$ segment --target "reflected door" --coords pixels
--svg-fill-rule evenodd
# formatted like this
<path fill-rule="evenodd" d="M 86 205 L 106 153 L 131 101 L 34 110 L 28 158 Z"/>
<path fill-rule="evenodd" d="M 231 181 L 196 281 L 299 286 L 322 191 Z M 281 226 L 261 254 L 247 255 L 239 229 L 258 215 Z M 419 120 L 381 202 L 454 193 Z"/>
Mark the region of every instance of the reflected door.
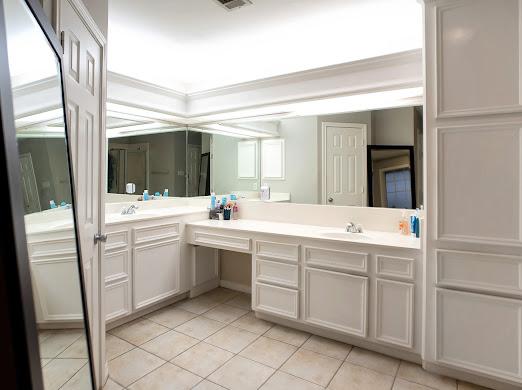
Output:
<path fill-rule="evenodd" d="M 328 204 L 343 206 L 364 206 L 366 197 L 364 185 L 366 176 L 365 154 L 366 152 L 366 125 L 331 124 L 324 124 L 324 136 L 326 159 L 326 184 L 326 200 Z"/>

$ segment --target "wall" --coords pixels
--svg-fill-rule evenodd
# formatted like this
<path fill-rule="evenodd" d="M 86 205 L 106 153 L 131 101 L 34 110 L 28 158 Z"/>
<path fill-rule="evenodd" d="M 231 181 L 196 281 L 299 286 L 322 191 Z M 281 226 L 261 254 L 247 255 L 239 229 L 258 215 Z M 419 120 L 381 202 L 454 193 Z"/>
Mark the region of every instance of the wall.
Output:
<path fill-rule="evenodd" d="M 221 280 L 230 283 L 231 287 L 236 286 L 251 287 L 252 271 L 252 256 L 248 254 L 230 251 L 220 250 L 220 272 Z"/>
<path fill-rule="evenodd" d="M 372 136 L 372 144 L 377 145 L 414 145 L 414 107 L 407 107 L 401 108 L 372 111 L 372 127 L 373 131 Z"/>

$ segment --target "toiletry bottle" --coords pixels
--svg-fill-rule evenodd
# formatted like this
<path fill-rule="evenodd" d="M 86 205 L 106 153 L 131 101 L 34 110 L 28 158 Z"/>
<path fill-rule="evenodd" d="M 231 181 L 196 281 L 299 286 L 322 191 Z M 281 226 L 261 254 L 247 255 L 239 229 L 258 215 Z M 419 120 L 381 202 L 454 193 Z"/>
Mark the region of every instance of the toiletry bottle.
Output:
<path fill-rule="evenodd" d="M 56 205 L 54 200 L 50 200 L 50 208 L 53 209 L 57 208 L 57 205 Z"/>
<path fill-rule="evenodd" d="M 143 193 L 143 200 L 145 201 L 149 200 L 149 195 L 148 190 L 145 189 Z"/>
<path fill-rule="evenodd" d="M 165 189 L 164 190 L 163 197 L 167 197 L 169 196 L 169 192 L 167 188 Z"/>
<path fill-rule="evenodd" d="M 215 209 L 216 207 L 216 196 L 214 192 L 212 192 L 211 195 L 211 202 L 210 207 L 211 209 Z"/>

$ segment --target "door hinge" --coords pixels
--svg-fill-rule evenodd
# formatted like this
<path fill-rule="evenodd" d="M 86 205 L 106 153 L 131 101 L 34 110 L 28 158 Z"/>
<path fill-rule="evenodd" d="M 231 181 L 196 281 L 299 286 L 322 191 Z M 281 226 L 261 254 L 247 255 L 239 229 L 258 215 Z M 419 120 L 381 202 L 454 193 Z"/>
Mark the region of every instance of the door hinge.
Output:
<path fill-rule="evenodd" d="M 65 31 L 61 31 L 60 34 L 60 44 L 62 48 L 62 54 L 65 54 L 65 45 L 64 47 L 65 43 L 64 44 L 65 40 Z"/>

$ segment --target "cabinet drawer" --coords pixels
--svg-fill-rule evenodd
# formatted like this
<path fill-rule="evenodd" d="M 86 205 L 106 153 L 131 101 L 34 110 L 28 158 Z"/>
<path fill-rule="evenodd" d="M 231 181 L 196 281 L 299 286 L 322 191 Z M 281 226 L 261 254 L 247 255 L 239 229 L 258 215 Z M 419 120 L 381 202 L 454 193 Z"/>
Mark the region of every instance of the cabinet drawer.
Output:
<path fill-rule="evenodd" d="M 126 248 L 129 243 L 128 235 L 129 236 L 128 230 L 119 231 L 107 233 L 107 241 L 105 245 L 105 250 L 106 252 L 119 249 Z"/>
<path fill-rule="evenodd" d="M 259 283 L 256 283 L 256 293 L 255 310 L 259 310 L 280 316 L 292 319 L 298 319 L 298 291 L 296 290 Z"/>
<path fill-rule="evenodd" d="M 283 263 L 275 261 L 267 260 L 261 258 L 257 258 L 256 263 L 256 277 L 258 281 L 284 285 L 291 287 L 298 288 L 299 283 L 298 266 L 296 265 Z"/>
<path fill-rule="evenodd" d="M 355 271 L 367 273 L 368 263 L 368 253 L 351 252 L 326 249 L 309 247 L 305 247 L 305 261 L 308 266 L 321 267 L 342 271 Z"/>
<path fill-rule="evenodd" d="M 251 241 L 249 238 L 235 237 L 227 235 L 206 233 L 195 231 L 194 234 L 194 243 L 196 244 L 209 246 L 219 248 L 232 250 L 236 250 L 250 252 L 251 250 Z"/>
<path fill-rule="evenodd" d="M 305 268 L 305 307 L 304 320 L 310 323 L 345 333 L 365 337 L 367 333 L 367 320 L 368 278 L 354 275 L 318 269 Z"/>
<path fill-rule="evenodd" d="M 522 257 L 497 255 L 459 251 L 453 251 L 439 250 L 437 253 L 437 283 L 445 286 L 458 287 L 465 287 L 480 290 L 495 292 L 505 292 L 509 293 L 522 294 Z"/>
<path fill-rule="evenodd" d="M 124 316 L 130 314 L 129 289 L 129 281 L 127 280 L 121 282 L 109 285 L 105 289 L 106 320 L 107 321 L 113 320 Z"/>
<path fill-rule="evenodd" d="M 104 257 L 105 265 L 105 283 L 109 283 L 116 280 L 123 278 L 127 278 L 129 271 L 129 255 L 128 250 L 124 249 L 126 250 L 106 253 Z"/>
<path fill-rule="evenodd" d="M 299 245 L 278 243 L 274 242 L 264 241 L 256 241 L 256 255 L 267 257 L 290 261 L 293 262 L 298 262 L 299 258 Z"/>
<path fill-rule="evenodd" d="M 375 336 L 377 340 L 408 348 L 413 348 L 414 297 L 414 284 L 388 280 L 376 279 L 376 313 Z"/>
<path fill-rule="evenodd" d="M 511 380 L 521 381 L 522 375 L 522 350 L 521 346 L 522 312 L 522 302 L 518 300 L 443 289 L 436 289 L 436 307 L 437 311 L 436 328 L 436 356 L 438 361 L 462 368 Z"/>
<path fill-rule="evenodd" d="M 376 255 L 376 273 L 378 276 L 389 277 L 403 278 L 404 279 L 413 280 L 414 276 L 415 260 L 411 258 L 406 258 L 396 257 L 384 255 Z"/>
<path fill-rule="evenodd" d="M 65 238 L 63 239 L 53 239 L 42 241 L 35 241 L 28 243 L 28 253 L 31 258 L 50 257 L 58 257 L 75 256 L 77 255 L 76 242 L 74 238 Z"/>
<path fill-rule="evenodd" d="M 169 224 L 157 225 L 154 226 L 133 228 L 133 243 L 136 245 L 173 237 L 178 236 L 180 231 L 179 223 L 173 223 Z"/>

